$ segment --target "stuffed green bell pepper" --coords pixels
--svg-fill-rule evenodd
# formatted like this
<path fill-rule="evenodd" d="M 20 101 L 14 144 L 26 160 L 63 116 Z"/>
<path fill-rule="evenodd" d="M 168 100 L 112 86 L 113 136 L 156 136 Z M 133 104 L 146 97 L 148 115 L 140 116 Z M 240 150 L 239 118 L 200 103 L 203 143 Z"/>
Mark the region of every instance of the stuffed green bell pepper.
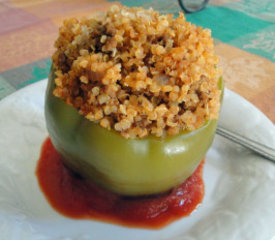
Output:
<path fill-rule="evenodd" d="M 59 36 L 55 43 L 56 50 L 52 57 L 53 65 L 49 78 L 45 108 L 46 122 L 50 137 L 55 148 L 63 157 L 64 164 L 79 174 L 102 187 L 118 194 L 136 196 L 162 193 L 181 183 L 192 174 L 205 155 L 213 140 L 219 112 L 221 91 L 217 85 L 221 71 L 217 68 L 218 58 L 215 54 L 210 31 L 187 22 L 182 13 L 176 18 L 170 15 L 161 15 L 152 9 L 132 8 L 113 6 L 103 15 L 90 19 L 66 19 L 59 30 Z"/>
<path fill-rule="evenodd" d="M 217 120 L 210 120 L 202 127 L 194 131 L 184 131 L 177 135 L 173 136 L 166 136 L 164 139 L 153 136 L 149 136 L 143 139 L 126 139 L 114 130 L 108 130 L 88 120 L 83 116 L 79 114 L 75 108 L 66 104 L 63 100 L 58 98 L 53 95 L 53 90 L 55 86 L 53 69 L 51 71 L 46 94 L 45 113 L 48 131 L 51 139 L 57 151 L 63 156 L 65 165 L 79 174 L 104 188 L 116 193 L 123 195 L 143 195 L 154 194 L 164 192 L 181 183 L 192 174 L 205 155 L 213 140 L 217 123 Z M 220 80 L 220 88 L 222 88 L 222 80 Z"/>

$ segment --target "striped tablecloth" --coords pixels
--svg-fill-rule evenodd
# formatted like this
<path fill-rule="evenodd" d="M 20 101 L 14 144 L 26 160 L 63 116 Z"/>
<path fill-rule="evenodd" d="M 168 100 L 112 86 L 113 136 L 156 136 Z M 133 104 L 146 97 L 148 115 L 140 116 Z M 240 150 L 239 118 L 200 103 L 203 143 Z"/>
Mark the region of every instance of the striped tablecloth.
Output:
<path fill-rule="evenodd" d="M 216 44 L 216 52 L 220 57 L 220 63 L 224 70 L 224 78 L 226 87 L 238 93 L 258 107 L 263 112 L 275 123 L 275 0 L 211 0 L 207 8 L 200 12 L 187 15 L 187 19 L 197 25 L 210 28 Z M 0 0 L 0 100 L 17 90 L 47 77 L 51 63 L 51 56 L 54 50 L 53 45 L 58 33 L 58 27 L 62 22 L 64 18 L 90 16 L 99 11 L 106 9 L 115 2 L 111 0 L 34 0 Z M 146 8 L 152 7 L 162 13 L 173 13 L 176 17 L 180 9 L 177 0 L 120 0 L 120 3 L 129 6 L 142 6 Z"/>

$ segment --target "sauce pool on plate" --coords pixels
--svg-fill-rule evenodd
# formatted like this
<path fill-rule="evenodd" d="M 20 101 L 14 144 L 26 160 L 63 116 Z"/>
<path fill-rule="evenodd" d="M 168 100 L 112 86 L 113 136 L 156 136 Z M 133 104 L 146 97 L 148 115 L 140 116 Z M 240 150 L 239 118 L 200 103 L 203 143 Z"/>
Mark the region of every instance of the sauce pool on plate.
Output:
<path fill-rule="evenodd" d="M 202 200 L 204 193 L 204 185 L 202 177 L 202 173 L 204 162 L 203 160 L 194 173 L 184 183 L 167 193 L 155 196 L 139 197 L 123 197 L 105 190 L 75 174 L 64 166 L 60 156 L 53 146 L 50 138 L 47 138 L 42 147 L 41 154 L 36 171 L 40 187 L 48 201 L 54 209 L 65 216 L 76 219 L 89 219 L 112 223 L 130 227 L 138 227 L 154 229 L 159 229 L 180 218 L 191 214 L 191 213 Z"/>

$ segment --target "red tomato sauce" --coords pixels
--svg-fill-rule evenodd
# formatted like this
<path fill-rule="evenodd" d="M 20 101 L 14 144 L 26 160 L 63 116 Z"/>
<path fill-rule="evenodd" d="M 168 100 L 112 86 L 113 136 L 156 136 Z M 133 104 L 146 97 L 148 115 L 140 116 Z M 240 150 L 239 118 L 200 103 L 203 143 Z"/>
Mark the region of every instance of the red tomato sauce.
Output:
<path fill-rule="evenodd" d="M 197 206 L 202 200 L 204 193 L 204 185 L 202 177 L 202 173 L 204 162 L 203 160 L 192 176 L 187 179 L 184 183 L 165 194 L 156 196 L 138 197 L 123 197 L 105 190 L 93 184 L 78 176 L 68 169 L 62 164 L 61 157 L 52 145 L 50 138 L 47 138 L 42 147 L 41 154 L 36 171 L 40 187 L 49 202 L 54 209 L 65 216 L 76 219 L 89 219 L 118 224 L 130 227 L 138 227 L 155 229 L 159 229 L 176 220 L 184 216 L 188 216 Z"/>

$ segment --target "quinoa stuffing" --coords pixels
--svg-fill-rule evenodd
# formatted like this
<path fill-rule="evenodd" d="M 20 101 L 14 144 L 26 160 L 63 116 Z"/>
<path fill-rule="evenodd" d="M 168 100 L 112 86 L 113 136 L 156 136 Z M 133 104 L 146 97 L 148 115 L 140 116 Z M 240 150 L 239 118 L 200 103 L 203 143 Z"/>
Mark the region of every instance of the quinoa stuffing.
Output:
<path fill-rule="evenodd" d="M 199 128 L 208 120 L 218 118 L 221 92 L 217 85 L 222 71 L 216 67 L 219 58 L 214 54 L 213 43 L 210 30 L 197 27 L 186 21 L 182 13 L 175 19 L 170 15 L 161 15 L 152 9 L 134 8 L 121 7 L 114 5 L 102 16 L 92 19 L 74 19 L 65 20 L 59 31 L 59 36 L 55 44 L 56 50 L 52 58 L 56 87 L 53 94 L 75 108 L 89 120 L 99 124 L 104 128 L 117 130 L 124 138 L 143 138 L 150 134 L 160 137 L 166 134 L 174 135 L 184 130 L 192 131 Z"/>

